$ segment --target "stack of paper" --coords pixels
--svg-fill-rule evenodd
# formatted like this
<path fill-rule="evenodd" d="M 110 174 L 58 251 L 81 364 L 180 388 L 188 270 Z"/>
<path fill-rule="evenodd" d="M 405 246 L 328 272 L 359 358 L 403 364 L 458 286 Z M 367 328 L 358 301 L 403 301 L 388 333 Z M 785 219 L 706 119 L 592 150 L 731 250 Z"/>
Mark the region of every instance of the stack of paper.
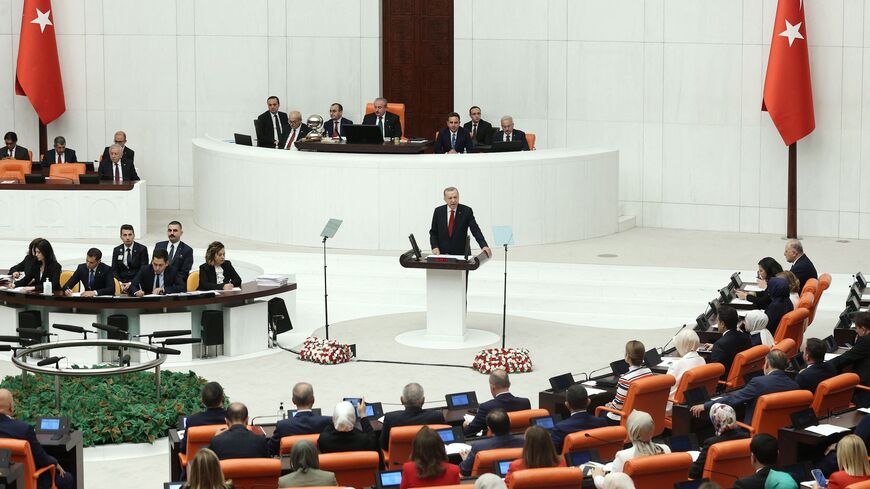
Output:
<path fill-rule="evenodd" d="M 258 286 L 273 287 L 285 285 L 289 282 L 289 277 L 285 275 L 269 274 L 265 274 L 257 277 L 256 282 Z"/>
<path fill-rule="evenodd" d="M 819 424 L 819 425 L 806 428 L 806 430 L 815 433 L 825 436 L 830 436 L 830 435 L 842 432 L 849 431 L 849 429 L 833 425 L 827 424 Z"/>

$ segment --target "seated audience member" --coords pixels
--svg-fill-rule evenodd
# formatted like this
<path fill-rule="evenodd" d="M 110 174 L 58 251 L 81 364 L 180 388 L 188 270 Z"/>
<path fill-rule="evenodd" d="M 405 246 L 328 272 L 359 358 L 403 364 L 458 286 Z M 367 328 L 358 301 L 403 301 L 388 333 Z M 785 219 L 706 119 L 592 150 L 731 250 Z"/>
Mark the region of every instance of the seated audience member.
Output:
<path fill-rule="evenodd" d="M 770 299 L 766 291 L 767 281 L 774 277 L 783 270 L 782 266 L 772 257 L 765 257 L 758 262 L 757 280 L 757 284 L 761 291 L 755 292 L 748 292 L 741 290 L 736 291 L 737 297 L 752 302 L 757 309 L 765 309 L 769 303 Z"/>
<path fill-rule="evenodd" d="M 231 290 L 235 287 L 240 287 L 242 282 L 240 277 L 233 267 L 231 262 L 225 259 L 225 249 L 222 243 L 215 241 L 208 246 L 205 256 L 205 263 L 199 266 L 199 290 Z"/>
<path fill-rule="evenodd" d="M 800 283 L 796 276 L 792 272 L 788 271 L 784 271 L 777 274 L 776 277 L 782 278 L 786 280 L 789 286 L 789 298 L 792 302 L 793 308 L 797 308 L 799 302 L 800 294 Z"/>
<path fill-rule="evenodd" d="M 127 139 L 125 131 L 117 131 L 114 135 L 113 144 L 105 147 L 100 159 L 100 163 L 110 160 L 110 150 L 112 146 L 119 146 L 121 150 L 121 159 L 129 162 L 132 164 L 134 160 L 134 151 L 130 148 L 126 146 Z"/>
<path fill-rule="evenodd" d="M 739 318 L 736 310 L 728 306 L 720 306 L 718 312 L 718 331 L 723 335 L 712 345 L 709 363 L 721 363 L 725 367 L 725 371 L 722 377 L 723 380 L 727 380 L 733 362 L 736 355 L 752 346 L 750 336 L 746 333 L 737 329 Z"/>
<path fill-rule="evenodd" d="M 710 419 L 714 428 L 715 436 L 705 439 L 701 445 L 699 455 L 690 468 L 689 473 L 689 477 L 693 479 L 700 479 L 702 475 L 709 447 L 716 443 L 740 439 L 744 439 L 749 437 L 749 433 L 737 425 L 735 410 L 731 406 L 724 404 L 714 404 L 710 410 Z"/>
<path fill-rule="evenodd" d="M 280 146 L 281 147 L 288 150 L 297 150 L 297 149 L 294 143 L 306 137 L 311 131 L 310 127 L 302 122 L 302 114 L 298 111 L 291 111 L 288 115 L 288 121 L 289 123 L 281 137 Z"/>
<path fill-rule="evenodd" d="M 315 415 L 312 409 L 315 401 L 312 385 L 306 382 L 300 382 L 294 385 L 292 392 L 292 401 L 297 409 L 293 416 L 286 419 L 278 420 L 275 430 L 269 441 L 269 449 L 274 456 L 279 454 L 281 437 L 304 434 L 314 434 L 323 432 L 332 422 L 332 418 L 328 416 Z"/>
<path fill-rule="evenodd" d="M 28 149 L 17 145 L 18 137 L 16 133 L 11 131 L 6 133 L 4 137 L 5 147 L 0 154 L 0 159 L 13 160 L 22 160 L 26 161 L 30 159 Z"/>
<path fill-rule="evenodd" d="M 485 426 L 486 415 L 493 409 L 501 409 L 506 412 L 510 412 L 531 409 L 530 399 L 514 396 L 510 391 L 510 379 L 508 373 L 503 369 L 497 369 L 492 371 L 489 377 L 489 383 L 490 393 L 494 398 L 479 405 L 478 409 L 472 421 L 464 423 L 464 432 L 466 436 L 471 436 L 481 431 Z"/>
<path fill-rule="evenodd" d="M 851 434 L 841 439 L 837 444 L 836 454 L 837 460 L 838 470 L 828 477 L 827 489 L 844 489 L 849 485 L 868 480 L 870 480 L 870 463 L 868 463 L 868 454 L 864 441 L 858 436 Z M 816 483 L 815 489 L 820 489 Z"/>
<path fill-rule="evenodd" d="M 140 180 L 132 159 L 126 159 L 122 157 L 123 150 L 119 145 L 115 144 L 109 147 L 107 156 L 99 162 L 98 173 L 102 180 L 111 180 L 117 183 L 128 181 L 136 181 Z"/>
<path fill-rule="evenodd" d="M 643 365 L 645 350 L 644 344 L 636 340 L 630 340 L 625 347 L 625 355 L 624 360 L 629 364 L 629 370 L 625 373 L 621 375 L 617 383 L 617 387 L 614 399 L 606 404 L 606 406 L 615 410 L 619 410 L 623 409 L 630 385 L 635 381 L 642 378 L 648 377 L 653 375 L 652 371 Z M 607 411 L 606 416 L 612 424 L 618 424 L 621 419 L 620 415 Z"/>
<path fill-rule="evenodd" d="M 502 142 L 521 141 L 522 143 L 522 150 L 526 151 L 530 149 L 524 132 L 514 128 L 514 123 L 511 115 L 502 117 L 500 122 L 501 126 L 501 130 L 494 132 L 492 136 L 492 143 Z"/>
<path fill-rule="evenodd" d="M 775 277 L 768 282 L 767 291 L 771 301 L 765 310 L 768 320 L 767 330 L 775 337 L 776 331 L 783 316 L 794 309 L 791 301 L 789 298 L 789 292 L 788 283 L 784 278 Z"/>
<path fill-rule="evenodd" d="M 54 457 L 46 453 L 36 436 L 34 428 L 28 423 L 14 419 L 14 402 L 12 393 L 6 389 L 0 389 L 0 438 L 24 440 L 29 443 L 36 470 L 51 465 L 55 465 L 55 484 L 60 489 L 69 489 L 75 487 L 75 479 L 72 474 L 64 470 Z M 37 485 L 38 489 L 47 489 L 52 486 L 49 473 L 48 470 L 38 477 Z"/>
<path fill-rule="evenodd" d="M 751 424 L 757 399 L 763 395 L 800 389 L 797 383 L 784 372 L 788 364 L 788 359 L 785 353 L 779 350 L 774 350 L 767 354 L 763 368 L 764 374 L 753 378 L 742 388 L 716 400 L 710 400 L 703 404 L 699 404 L 691 407 L 692 412 L 697 418 L 703 412 L 710 409 L 714 404 L 719 403 L 734 407 L 746 405 L 744 424 Z"/>
<path fill-rule="evenodd" d="M 468 131 L 474 144 L 490 145 L 492 141 L 493 129 L 492 124 L 486 121 L 481 118 L 481 109 L 477 106 L 472 106 L 469 110 L 470 121 L 464 124 L 464 128 Z"/>
<path fill-rule="evenodd" d="M 134 279 L 131 287 L 131 291 L 134 296 L 139 297 L 150 294 L 159 295 L 178 293 L 186 291 L 186 285 L 182 280 L 177 271 L 173 266 L 168 265 L 168 252 L 164 249 L 155 251 L 151 262 L 151 266 L 143 268 Z"/>
<path fill-rule="evenodd" d="M 471 475 L 477 453 L 481 451 L 502 448 L 519 448 L 523 446 L 524 442 L 521 436 L 510 434 L 510 421 L 506 412 L 500 409 L 494 409 L 489 412 L 486 418 L 487 426 L 492 433 L 492 436 L 487 437 L 470 442 L 471 447 L 471 451 L 465 450 L 460 452 L 460 456 L 463 460 L 459 466 L 461 474 L 465 476 Z"/>
<path fill-rule="evenodd" d="M 814 392 L 820 383 L 836 375 L 836 370 L 832 364 L 824 360 L 827 349 L 824 342 L 816 337 L 807 339 L 805 348 L 803 354 L 804 359 L 808 365 L 795 376 L 795 380 L 801 389 L 805 389 Z"/>
<path fill-rule="evenodd" d="M 135 277 L 139 274 L 140 270 L 149 266 L 149 259 L 147 247 L 135 241 L 135 232 L 133 226 L 128 224 L 123 224 L 120 229 L 120 235 L 122 244 L 114 248 L 112 254 L 112 269 L 115 277 L 120 282 L 121 292 L 126 293 L 130 291 L 130 287 Z"/>
<path fill-rule="evenodd" d="M 12 276 L 13 281 L 22 277 L 32 266 L 35 260 L 36 246 L 43 238 L 39 237 L 32 240 L 28 246 L 28 252 L 25 256 L 22 261 L 17 264 L 10 267 L 9 272 Z"/>
<path fill-rule="evenodd" d="M 30 287 L 39 292 L 43 291 L 45 281 L 48 280 L 51 284 L 53 291 L 60 291 L 60 280 L 61 266 L 57 261 L 51 245 L 48 240 L 43 239 L 37 242 L 33 261 L 23 277 L 14 282 L 15 287 Z"/>
<path fill-rule="evenodd" d="M 266 458 L 270 456 L 268 450 L 266 437 L 255 433 L 248 429 L 248 409 L 243 403 L 234 402 L 227 407 L 226 422 L 228 429 L 215 435 L 208 448 L 215 452 L 220 460 L 243 458 Z"/>
<path fill-rule="evenodd" d="M 819 462 L 818 467 L 823 472 L 826 477 L 830 477 L 830 475 L 838 469 L 838 464 L 837 445 L 832 443 L 829 448 L 827 453 L 823 459 Z M 870 440 L 870 416 L 864 416 L 854 429 L 853 434 L 859 437 L 864 443 L 865 448 Z"/>
<path fill-rule="evenodd" d="M 855 345 L 844 353 L 831 360 L 832 365 L 840 371 L 847 366 L 851 366 L 852 371 L 860 376 L 860 383 L 863 385 L 870 385 L 870 338 L 867 334 L 870 330 L 870 313 L 864 312 L 859 312 L 854 315 L 853 321 L 855 325 L 856 336 Z M 870 393 L 860 389 L 856 389 L 852 400 L 860 407 L 866 407 L 870 406 Z"/>
<path fill-rule="evenodd" d="M 473 142 L 469 133 L 464 128 L 460 126 L 460 117 L 458 113 L 452 111 L 447 118 L 447 127 L 441 129 L 435 144 L 435 153 L 442 154 L 446 154 L 467 153 L 473 146 Z"/>
<path fill-rule="evenodd" d="M 281 148 L 280 143 L 281 138 L 289 124 L 287 113 L 280 111 L 280 101 L 278 97 L 273 95 L 267 98 L 267 111 L 259 115 L 255 122 L 255 127 L 258 147 Z"/>
<path fill-rule="evenodd" d="M 677 352 L 680 356 L 679 360 L 672 363 L 669 367 L 667 373 L 675 378 L 675 383 L 670 390 L 669 399 L 673 398 L 680 383 L 681 378 L 685 372 L 693 368 L 706 364 L 705 360 L 698 354 L 697 350 L 700 344 L 700 340 L 697 334 L 694 330 L 688 328 L 684 328 L 674 337 L 674 343 Z M 669 400 L 667 406 L 666 411 L 670 414 L 673 403 Z"/>
<path fill-rule="evenodd" d="M 72 295 L 72 290 L 77 284 L 81 284 L 80 291 L 81 297 L 92 297 L 100 295 L 107 296 L 113 295 L 115 290 L 114 281 L 114 276 L 111 267 L 101 262 L 102 254 L 100 250 L 96 248 L 90 248 L 87 253 L 86 262 L 79 265 L 76 270 L 63 286 L 64 293 L 68 296 Z"/>
<path fill-rule="evenodd" d="M 586 388 L 580 384 L 574 384 L 567 389 L 565 405 L 569 412 L 571 413 L 569 417 L 558 422 L 551 431 L 551 435 L 554 446 L 558 453 L 562 453 L 564 440 L 567 435 L 576 432 L 596 428 L 608 426 L 607 420 L 590 414 L 587 411 L 589 400 Z"/>
<path fill-rule="evenodd" d="M 334 139 L 343 138 L 345 127 L 354 123 L 350 120 L 343 117 L 343 106 L 339 103 L 333 103 L 330 107 L 329 111 L 330 117 L 324 124 L 324 131 L 325 135 Z"/>
<path fill-rule="evenodd" d="M 402 129 L 400 117 L 397 115 L 387 111 L 387 107 L 388 103 L 386 98 L 379 97 L 374 100 L 373 104 L 374 112 L 365 115 L 362 122 L 363 125 L 375 125 L 379 127 L 383 135 L 384 139 L 391 138 L 400 138 L 402 135 Z"/>
<path fill-rule="evenodd" d="M 187 483 L 182 487 L 185 489 L 232 489 L 233 486 L 226 481 L 223 474 L 218 457 L 213 451 L 207 448 L 201 448 L 189 463 L 187 471 Z"/>
<path fill-rule="evenodd" d="M 423 427 L 415 436 L 412 445 L 410 461 L 404 463 L 402 469 L 402 477 L 400 489 L 406 489 L 418 487 L 438 486 L 459 484 L 460 476 L 458 466 L 448 462 L 444 443 L 435 431 L 427 427 Z"/>
<path fill-rule="evenodd" d="M 560 467 L 566 467 L 566 462 L 562 456 L 557 453 L 547 430 L 539 426 L 531 426 L 525 430 L 524 443 L 522 453 L 522 457 L 512 462 L 505 477 L 505 483 L 510 486 L 513 475 L 517 472 L 523 470 L 537 468 Z"/>
<path fill-rule="evenodd" d="M 167 240 L 155 243 L 154 251 L 162 249 L 167 251 L 168 255 L 168 264 L 172 266 L 178 271 L 179 275 L 186 286 L 186 282 L 193 264 L 193 249 L 181 240 L 183 233 L 182 224 L 178 221 L 171 221 L 167 226 Z"/>
<path fill-rule="evenodd" d="M 187 416 L 185 424 L 186 428 L 209 425 L 225 424 L 227 415 L 225 408 L 224 410 L 225 396 L 222 386 L 217 382 L 208 382 L 202 387 L 201 394 L 201 403 L 207 409 Z"/>
<path fill-rule="evenodd" d="M 337 486 L 338 484 L 334 472 L 322 470 L 320 469 L 318 453 L 316 446 L 309 440 L 300 440 L 293 445 L 290 455 L 290 466 L 291 472 L 279 478 L 279 487 L 284 488 L 320 486 Z"/>
<path fill-rule="evenodd" d="M 787 262 L 792 264 L 790 270 L 798 279 L 800 284 L 800 290 L 802 291 L 805 284 L 811 278 L 818 279 L 818 275 L 813 263 L 805 254 L 801 242 L 796 239 L 789 239 L 785 245 L 784 256 Z"/>
<path fill-rule="evenodd" d="M 653 419 L 649 414 L 643 411 L 635 410 L 628 417 L 626 428 L 632 446 L 617 452 L 613 462 L 612 469 L 613 472 L 623 472 L 624 464 L 628 461 L 637 458 L 665 453 L 670 453 L 670 448 L 666 445 L 655 443 L 652 440 L 652 434 L 655 428 Z M 596 487 L 601 487 L 600 483 L 604 482 L 598 477 L 602 474 L 597 474 L 595 477 Z"/>
<path fill-rule="evenodd" d="M 365 416 L 365 402 L 361 402 L 357 407 L 356 413 L 351 402 L 343 401 L 336 404 L 332 417 L 332 425 L 328 426 L 320 435 L 317 444 L 320 453 L 329 453 L 351 451 L 376 451 L 381 454 L 380 446 L 369 421 Z M 356 417 L 359 416 L 360 429 L 355 428 Z"/>
<path fill-rule="evenodd" d="M 750 446 L 750 460 L 756 472 L 749 476 L 741 478 L 736 480 L 733 487 L 736 489 L 765 489 L 765 484 L 772 467 L 776 465 L 778 456 L 778 444 L 776 439 L 769 434 L 763 433 L 753 436 Z"/>
<path fill-rule="evenodd" d="M 45 152 L 42 162 L 43 167 L 53 164 L 74 163 L 78 161 L 74 150 L 66 147 L 66 139 L 62 136 L 58 136 L 54 138 L 54 148 Z"/>
<path fill-rule="evenodd" d="M 431 424 L 443 424 L 445 421 L 440 409 L 432 410 L 424 410 L 423 405 L 425 401 L 424 391 L 421 385 L 417 383 L 410 383 L 404 386 L 400 400 L 405 409 L 402 411 L 396 411 L 388 413 L 384 416 L 381 434 L 381 448 L 387 450 L 389 446 L 389 440 L 390 432 L 393 427 L 400 426 Z"/>
<path fill-rule="evenodd" d="M 474 485 L 474 489 L 507 489 L 507 487 L 503 480 L 497 475 L 493 473 L 485 473 L 478 477 L 475 481 Z"/>
<path fill-rule="evenodd" d="M 635 489 L 635 486 L 631 477 L 623 472 L 611 472 L 604 476 L 603 483 L 603 489 Z"/>
<path fill-rule="evenodd" d="M 742 324 L 739 328 L 744 332 L 750 335 L 752 344 L 761 344 L 766 346 L 773 347 L 774 343 L 773 336 L 767 328 L 769 320 L 763 310 L 755 310 L 747 311 Z"/>

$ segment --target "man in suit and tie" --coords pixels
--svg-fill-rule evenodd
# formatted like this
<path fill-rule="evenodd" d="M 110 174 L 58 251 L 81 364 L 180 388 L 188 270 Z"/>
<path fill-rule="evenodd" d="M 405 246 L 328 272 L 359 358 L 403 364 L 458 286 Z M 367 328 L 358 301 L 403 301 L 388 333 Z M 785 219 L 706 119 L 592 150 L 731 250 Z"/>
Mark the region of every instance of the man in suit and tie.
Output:
<path fill-rule="evenodd" d="M 271 96 L 267 98 L 267 111 L 259 115 L 257 119 L 256 129 L 257 137 L 257 147 L 280 148 L 281 135 L 286 132 L 289 125 L 287 113 L 279 111 L 280 102 L 277 96 Z"/>
<path fill-rule="evenodd" d="M 330 107 L 329 111 L 330 117 L 324 124 L 324 131 L 325 135 L 334 139 L 343 138 L 345 126 L 354 124 L 351 120 L 343 117 L 343 106 L 339 103 L 333 103 Z"/>
<path fill-rule="evenodd" d="M 480 405 L 474 418 L 471 422 L 464 422 L 464 432 L 466 436 L 471 436 L 481 431 L 485 426 L 486 417 L 491 410 L 500 409 L 509 412 L 531 409 L 531 405 L 529 399 L 515 396 L 510 392 L 510 380 L 507 372 L 503 369 L 497 369 L 492 371 L 489 377 L 489 386 L 493 399 L 485 402 Z"/>
<path fill-rule="evenodd" d="M 202 411 L 192 414 L 186 417 L 184 424 L 185 429 L 198 426 L 225 424 L 226 420 L 226 411 L 224 408 L 225 398 L 222 386 L 216 382 L 208 382 L 201 388 L 201 403 L 206 409 Z M 181 453 L 186 453 L 187 443 L 183 441 L 178 448 Z"/>
<path fill-rule="evenodd" d="M 523 151 L 528 151 L 529 148 L 525 133 L 522 131 L 514 128 L 514 123 L 511 116 L 503 116 L 500 122 L 501 126 L 501 130 L 495 132 L 492 137 L 492 142 L 495 143 L 502 142 L 521 141 Z"/>
<path fill-rule="evenodd" d="M 127 138 L 125 131 L 118 131 L 114 134 L 113 145 L 119 145 L 122 151 L 121 160 L 128 161 L 131 165 L 134 161 L 134 150 L 126 146 Z M 103 162 L 109 161 L 111 145 L 106 147 L 105 147 L 100 159 L 101 167 Z"/>
<path fill-rule="evenodd" d="M 11 131 L 6 133 L 4 137 L 5 147 L 0 154 L 0 159 L 15 160 L 22 160 L 26 161 L 30 159 L 28 149 L 17 145 L 18 137 L 16 133 Z"/>
<path fill-rule="evenodd" d="M 183 292 L 186 290 L 186 286 L 181 279 L 176 268 L 168 265 L 168 254 L 166 250 L 156 250 L 151 260 L 151 266 L 142 268 L 139 273 L 134 279 L 131 286 L 131 294 L 139 298 L 145 295 L 162 295 Z"/>
<path fill-rule="evenodd" d="M 111 267 L 101 262 L 102 252 L 96 248 L 90 248 L 87 253 L 86 262 L 79 265 L 73 274 L 62 287 L 66 296 L 72 296 L 72 289 L 77 284 L 81 283 L 82 286 L 81 297 L 110 296 L 114 294 L 114 276 Z"/>
<path fill-rule="evenodd" d="M 459 191 L 454 187 L 448 187 L 443 190 L 443 195 L 446 205 L 440 206 L 434 210 L 432 224 L 430 230 L 430 243 L 433 254 L 464 255 L 467 235 L 470 230 L 480 247 L 489 257 L 492 253 L 486 242 L 474 217 L 472 208 L 459 204 Z"/>
<path fill-rule="evenodd" d="M 829 362 L 825 362 L 825 355 L 827 352 L 826 344 L 821 340 L 817 338 L 810 338 L 806 340 L 806 345 L 803 353 L 804 359 L 808 366 L 802 370 L 795 376 L 795 380 L 802 389 L 808 390 L 814 392 L 820 383 L 836 375 L 836 369 L 833 364 Z"/>
<path fill-rule="evenodd" d="M 302 114 L 298 111 L 291 111 L 289 114 L 288 125 L 284 133 L 281 137 L 280 144 L 281 147 L 287 150 L 297 150 L 295 143 L 300 140 L 305 138 L 308 133 L 311 132 L 311 128 L 302 122 Z"/>
<path fill-rule="evenodd" d="M 120 227 L 120 235 L 123 243 L 113 249 L 112 258 L 112 268 L 114 277 L 118 279 L 120 283 L 122 293 L 127 293 L 134 279 L 138 274 L 141 268 L 148 266 L 148 252 L 147 247 L 139 243 L 135 242 L 135 233 L 132 225 L 125 224 Z"/>
<path fill-rule="evenodd" d="M 787 261 L 792 264 L 790 270 L 798 279 L 800 283 L 800 290 L 802 290 L 806 282 L 811 278 L 818 279 L 818 275 L 813 263 L 805 254 L 801 242 L 796 239 L 789 239 L 785 245 L 784 256 Z"/>
<path fill-rule="evenodd" d="M 704 411 L 708 411 L 715 403 L 727 404 L 735 409 L 739 406 L 746 405 L 744 423 L 751 424 L 758 398 L 763 395 L 800 389 L 799 385 L 784 372 L 788 364 L 788 359 L 785 353 L 779 350 L 773 350 L 766 356 L 764 366 L 764 375 L 752 378 L 744 387 L 737 391 L 716 400 L 712 400 L 690 407 L 694 417 L 699 417 Z"/>
<path fill-rule="evenodd" d="M 111 180 L 116 183 L 120 183 L 124 181 L 137 181 L 140 179 L 137 173 L 132 159 L 123 159 L 122 155 L 123 149 L 120 145 L 114 144 L 109 149 L 108 158 L 101 161 L 99 167 L 99 175 L 101 180 Z"/>
<path fill-rule="evenodd" d="M 870 334 L 870 313 L 866 312 L 859 312 L 854 315 L 853 321 L 855 325 L 856 337 L 855 344 L 852 348 L 830 361 L 840 372 L 845 366 L 851 366 L 852 371 L 860 376 L 860 383 L 863 385 L 870 385 Z M 856 389 L 852 400 L 860 407 L 870 407 L 870 393 L 860 389 Z"/>
<path fill-rule="evenodd" d="M 447 127 L 441 130 L 435 144 L 435 153 L 443 154 L 446 153 L 450 154 L 465 153 L 473 147 L 473 142 L 468 132 L 464 128 L 460 126 L 460 117 L 458 113 L 454 112 L 447 116 Z"/>
<path fill-rule="evenodd" d="M 73 163 L 78 162 L 75 150 L 66 147 L 66 139 L 62 136 L 57 136 L 54 140 L 54 148 L 47 151 L 44 155 L 42 163 L 43 166 L 47 166 L 52 164 Z"/>
<path fill-rule="evenodd" d="M 557 453 L 561 453 L 566 435 L 576 432 L 591 429 L 608 426 L 608 421 L 604 418 L 588 414 L 587 410 L 589 403 L 588 393 L 583 385 L 575 384 L 567 388 L 565 406 L 572 415 L 556 424 L 551 432 L 551 436 Z"/>
<path fill-rule="evenodd" d="M 222 460 L 240 458 L 270 458 L 267 446 L 267 438 L 248 430 L 248 408 L 242 403 L 234 402 L 229 405 L 226 416 L 227 429 L 216 434 L 208 447 Z"/>
<path fill-rule="evenodd" d="M 478 452 L 487 450 L 505 448 L 519 448 L 523 447 L 524 443 L 523 437 L 519 435 L 512 435 L 510 432 L 510 421 L 506 412 L 501 409 L 493 409 L 486 415 L 486 424 L 493 436 L 470 442 L 471 450 L 460 450 L 460 456 L 463 460 L 460 464 L 460 473 L 464 476 L 470 476 L 474 465 L 474 461 Z"/>
<path fill-rule="evenodd" d="M 470 133 L 475 144 L 489 145 L 492 143 L 493 127 L 490 123 L 482 119 L 481 114 L 481 109 L 477 106 L 472 106 L 469 110 L 470 121 L 464 124 L 464 128 Z"/>
<path fill-rule="evenodd" d="M 393 427 L 414 425 L 431 424 L 443 424 L 445 421 L 440 409 L 428 410 L 424 410 L 423 407 L 425 400 L 424 390 L 420 384 L 412 382 L 406 385 L 403 389 L 400 401 L 405 409 L 402 411 L 396 411 L 388 413 L 384 416 L 382 432 L 381 433 L 381 448 L 386 451 L 389 447 L 389 442 L 390 432 Z"/>
<path fill-rule="evenodd" d="M 402 129 L 399 116 L 387 111 L 387 98 L 379 97 L 373 101 L 374 112 L 365 115 L 361 124 L 368 125 L 375 125 L 379 127 L 384 138 L 400 138 L 402 135 Z"/>
<path fill-rule="evenodd" d="M 168 240 L 159 242 L 155 244 L 154 251 L 161 250 L 166 250 L 168 254 L 168 264 L 176 269 L 182 281 L 186 282 L 193 264 L 193 249 L 181 240 L 183 233 L 182 225 L 179 221 L 173 220 L 167 226 L 167 234 Z"/>
<path fill-rule="evenodd" d="M 721 363 L 726 368 L 722 378 L 724 381 L 728 378 L 735 356 L 739 353 L 747 349 L 752 347 L 752 341 L 749 334 L 737 329 L 739 318 L 736 310 L 729 306 L 720 306 L 718 313 L 718 331 L 723 335 L 712 345 L 711 352 L 711 357 L 708 363 Z"/>
<path fill-rule="evenodd" d="M 305 382 L 300 382 L 293 386 L 292 395 L 292 401 L 297 409 L 293 416 L 287 419 L 278 420 L 273 435 L 269 440 L 269 450 L 274 455 L 278 455 L 280 450 L 280 441 L 282 437 L 305 434 L 319 434 L 332 424 L 331 416 L 314 415 L 313 408 L 315 400 L 312 384 Z"/>
<path fill-rule="evenodd" d="M 754 435 L 750 443 L 750 461 L 755 471 L 753 474 L 736 480 L 733 486 L 734 489 L 764 489 L 772 468 L 777 464 L 778 458 L 778 441 L 772 436 L 765 433 Z M 770 487 L 780 487 L 775 484 Z"/>

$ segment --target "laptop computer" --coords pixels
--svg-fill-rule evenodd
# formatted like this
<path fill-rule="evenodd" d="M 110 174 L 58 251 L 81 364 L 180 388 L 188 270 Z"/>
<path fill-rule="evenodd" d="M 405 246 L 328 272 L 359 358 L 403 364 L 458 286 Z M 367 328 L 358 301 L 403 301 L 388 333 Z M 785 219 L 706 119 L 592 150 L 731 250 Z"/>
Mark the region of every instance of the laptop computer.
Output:
<path fill-rule="evenodd" d="M 509 468 L 510 464 L 515 460 L 510 459 L 508 460 L 502 460 L 494 462 L 494 473 L 503 479 L 507 475 Z"/>
<path fill-rule="evenodd" d="M 321 408 L 312 408 L 311 411 L 313 415 L 317 416 L 321 416 L 322 414 Z M 291 409 L 287 411 L 287 417 L 289 418 L 295 416 L 295 415 L 297 411 L 296 409 Z"/>
<path fill-rule="evenodd" d="M 454 426 L 452 427 L 435 430 L 446 446 L 447 445 L 453 443 L 464 443 L 465 439 L 462 427 L 460 426 Z"/>
<path fill-rule="evenodd" d="M 803 410 L 791 413 L 790 418 L 794 429 L 804 429 L 809 427 L 818 425 L 819 421 L 813 409 L 809 408 Z"/>
<path fill-rule="evenodd" d="M 449 394 L 445 396 L 448 409 L 452 410 L 465 409 L 476 409 L 479 405 L 474 391 Z"/>
<path fill-rule="evenodd" d="M 550 378 L 549 381 L 551 388 L 554 392 L 563 391 L 575 383 L 573 375 L 569 372 L 564 374 L 558 375 Z"/>
<path fill-rule="evenodd" d="M 551 416 L 541 416 L 539 417 L 534 417 L 530 419 L 530 424 L 533 426 L 538 426 L 548 430 L 552 430 L 555 425 L 555 419 Z"/>
<path fill-rule="evenodd" d="M 522 151 L 523 145 L 523 141 L 509 141 L 507 142 L 500 141 L 496 142 L 493 142 L 490 148 L 489 152 L 509 152 Z"/>
<path fill-rule="evenodd" d="M 383 134 L 377 125 L 371 125 L 353 124 L 351 125 L 343 126 L 344 134 L 348 144 L 383 144 L 384 142 Z"/>
<path fill-rule="evenodd" d="M 611 376 L 606 376 L 595 380 L 597 385 L 608 387 L 614 387 L 617 385 L 619 377 L 628 372 L 629 366 L 623 358 L 610 363 L 612 374 Z"/>
<path fill-rule="evenodd" d="M 234 142 L 238 145 L 253 146 L 252 136 L 236 133 L 234 133 Z"/>
<path fill-rule="evenodd" d="M 402 479 L 402 470 L 391 470 L 387 471 L 379 471 L 375 486 L 379 489 L 396 489 L 400 487 Z"/>
<path fill-rule="evenodd" d="M 590 449 L 586 450 L 566 453 L 566 464 L 571 467 L 578 467 L 584 465 L 589 462 L 600 462 L 600 457 L 597 449 Z"/>
<path fill-rule="evenodd" d="M 646 366 L 651 368 L 658 366 L 662 362 L 662 358 L 657 349 L 654 348 L 647 351 L 644 355 L 644 362 Z"/>

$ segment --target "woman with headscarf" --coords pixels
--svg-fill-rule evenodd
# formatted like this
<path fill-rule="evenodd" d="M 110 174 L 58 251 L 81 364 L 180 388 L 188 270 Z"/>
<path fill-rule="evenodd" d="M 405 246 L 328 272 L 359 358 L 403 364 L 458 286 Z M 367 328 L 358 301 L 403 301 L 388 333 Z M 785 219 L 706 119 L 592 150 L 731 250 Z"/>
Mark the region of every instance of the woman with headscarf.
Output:
<path fill-rule="evenodd" d="M 317 447 L 320 453 L 328 453 L 352 451 L 377 451 L 381 457 L 381 464 L 383 464 L 382 455 L 379 443 L 368 420 L 365 416 L 365 402 L 360 402 L 357 408 L 361 430 L 355 427 L 357 415 L 352 404 L 346 400 L 336 404 L 333 413 L 333 424 L 328 426 L 320 435 L 317 443 Z"/>
<path fill-rule="evenodd" d="M 652 442 L 653 433 L 655 426 L 651 415 L 644 411 L 634 410 L 628 417 L 626 426 L 632 447 L 617 452 L 613 462 L 611 472 L 623 472 L 624 465 L 627 461 L 637 458 L 666 453 L 670 453 L 670 447 Z M 597 467 L 593 473 L 595 486 L 599 489 L 604 489 L 604 471 Z"/>
<path fill-rule="evenodd" d="M 757 338 L 753 338 L 753 344 L 760 344 L 772 347 L 774 346 L 773 336 L 767 328 L 769 320 L 764 311 L 758 310 L 747 311 L 742 327 L 744 331 L 752 336 L 760 336 L 760 343 L 757 343 Z"/>
<path fill-rule="evenodd" d="M 694 330 L 687 328 L 683 328 L 674 338 L 674 343 L 677 352 L 681 357 L 669 366 L 667 373 L 675 378 L 675 383 L 671 388 L 669 396 L 669 400 L 666 407 L 666 413 L 670 416 L 672 409 L 672 400 L 680 383 L 682 375 L 687 371 L 693 368 L 706 364 L 705 360 L 698 354 L 697 350 L 700 344 L 700 338 Z"/>
<path fill-rule="evenodd" d="M 765 310 L 768 320 L 767 330 L 775 337 L 776 331 L 783 316 L 794 309 L 793 305 L 789 297 L 790 291 L 789 285 L 786 279 L 775 277 L 768 281 L 767 288 L 767 292 L 771 301 Z"/>
<path fill-rule="evenodd" d="M 705 439 L 701 445 L 701 449 L 699 455 L 690 468 L 689 477 L 693 479 L 697 479 L 701 478 L 706 459 L 707 453 L 710 446 L 718 442 L 748 438 L 749 434 L 737 425 L 736 414 L 733 408 L 727 404 L 716 403 L 711 406 L 710 413 L 710 418 L 714 428 L 715 436 Z"/>

